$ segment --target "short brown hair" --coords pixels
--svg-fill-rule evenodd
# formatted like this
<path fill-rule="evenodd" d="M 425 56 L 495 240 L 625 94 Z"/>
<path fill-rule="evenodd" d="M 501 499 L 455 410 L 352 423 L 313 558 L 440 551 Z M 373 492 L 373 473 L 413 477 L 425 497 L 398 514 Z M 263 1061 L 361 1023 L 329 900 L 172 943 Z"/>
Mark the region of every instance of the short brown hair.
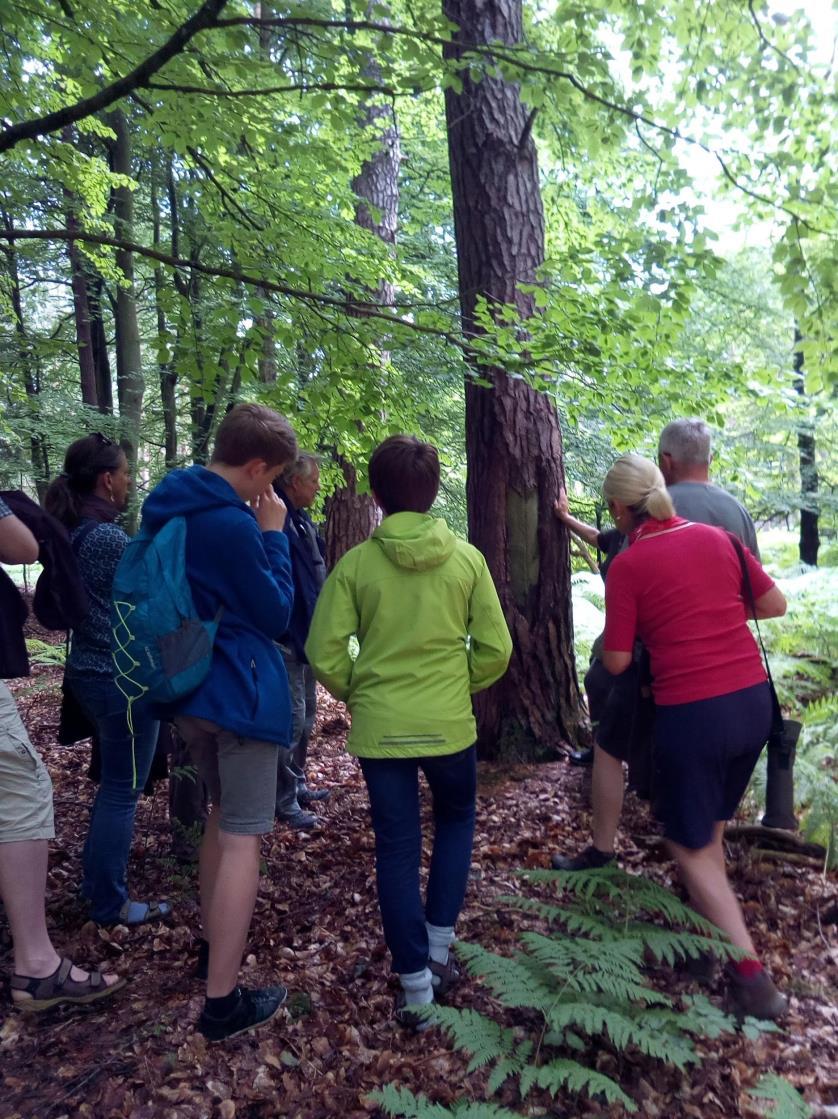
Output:
<path fill-rule="evenodd" d="M 437 495 L 440 482 L 440 467 L 437 449 L 433 445 L 426 443 L 411 435 L 394 435 L 383 441 L 374 451 L 369 462 L 369 481 L 374 494 L 387 515 L 405 511 L 424 513 L 431 507 Z"/>
<path fill-rule="evenodd" d="M 275 467 L 294 460 L 297 454 L 297 443 L 295 434 L 288 420 L 274 411 L 264 406 L 251 403 L 243 403 L 235 406 L 228 412 L 218 428 L 211 462 L 220 462 L 230 466 L 241 466 L 254 459 L 261 459 L 270 467 Z"/>

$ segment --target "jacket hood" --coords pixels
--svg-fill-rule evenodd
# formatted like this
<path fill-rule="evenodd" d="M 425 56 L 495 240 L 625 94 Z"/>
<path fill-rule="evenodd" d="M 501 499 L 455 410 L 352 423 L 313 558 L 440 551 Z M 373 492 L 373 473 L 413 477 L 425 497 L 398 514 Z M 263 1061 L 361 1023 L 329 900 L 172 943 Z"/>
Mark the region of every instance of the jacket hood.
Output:
<path fill-rule="evenodd" d="M 453 554 L 456 544 L 456 538 L 443 520 L 429 515 L 410 512 L 402 512 L 386 517 L 374 532 L 372 537 L 382 549 L 389 560 L 400 568 L 419 571 L 435 568 L 445 562 Z"/>
<path fill-rule="evenodd" d="M 185 469 L 174 470 L 168 473 L 147 498 L 142 509 L 142 525 L 156 531 L 167 521 L 176 516 L 183 516 L 216 508 L 229 507 L 250 511 L 249 506 L 239 498 L 229 483 L 219 475 L 201 466 L 196 465 Z"/>

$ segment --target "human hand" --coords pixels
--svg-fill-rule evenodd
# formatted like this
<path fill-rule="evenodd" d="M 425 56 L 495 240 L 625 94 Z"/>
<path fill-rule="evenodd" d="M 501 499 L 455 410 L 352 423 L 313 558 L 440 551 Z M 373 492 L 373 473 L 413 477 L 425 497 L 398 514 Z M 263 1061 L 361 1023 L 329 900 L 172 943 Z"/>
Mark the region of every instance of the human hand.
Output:
<path fill-rule="evenodd" d="M 252 507 L 256 515 L 259 526 L 262 532 L 275 531 L 283 531 L 287 513 L 286 505 L 278 496 L 271 485 L 251 502 Z"/>
<path fill-rule="evenodd" d="M 554 513 L 562 522 L 569 514 L 569 507 L 567 495 L 565 488 L 562 485 L 559 490 L 559 494 L 557 499 L 554 503 Z"/>

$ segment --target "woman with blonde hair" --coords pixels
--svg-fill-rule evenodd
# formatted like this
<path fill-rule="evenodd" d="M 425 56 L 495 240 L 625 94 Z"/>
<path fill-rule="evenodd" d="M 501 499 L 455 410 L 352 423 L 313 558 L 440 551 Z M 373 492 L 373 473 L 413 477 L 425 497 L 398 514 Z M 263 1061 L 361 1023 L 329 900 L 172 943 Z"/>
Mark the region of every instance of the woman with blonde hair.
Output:
<path fill-rule="evenodd" d="M 616 527 L 629 537 L 629 546 L 612 561 L 607 582 L 603 664 L 615 676 L 630 667 L 635 639 L 640 638 L 650 654 L 655 704 L 655 810 L 694 907 L 722 930 L 746 956 L 727 967 L 729 991 L 734 1010 L 742 1016 L 777 1019 L 787 1010 L 787 1000 L 779 993 L 759 960 L 725 870 L 723 843 L 724 823 L 733 817 L 770 732 L 772 707 L 765 669 L 746 620 L 750 614 L 740 555 L 725 530 L 677 518 L 660 469 L 648 459 L 629 453 L 616 461 L 605 478 L 603 492 Z M 757 618 L 782 616 L 787 608 L 785 598 L 749 550 L 743 549 Z"/>

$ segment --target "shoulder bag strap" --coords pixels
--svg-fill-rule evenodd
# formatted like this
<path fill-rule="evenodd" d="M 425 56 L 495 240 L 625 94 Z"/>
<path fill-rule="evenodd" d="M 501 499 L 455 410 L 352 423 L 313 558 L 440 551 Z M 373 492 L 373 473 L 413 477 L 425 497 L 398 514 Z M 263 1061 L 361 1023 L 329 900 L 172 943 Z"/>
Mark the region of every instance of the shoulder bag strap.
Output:
<path fill-rule="evenodd" d="M 766 671 L 771 694 L 775 720 L 783 717 L 772 676 L 769 661 L 758 623 L 754 594 L 748 570 L 747 563 L 742 544 L 738 537 L 732 533 L 727 533 L 739 559 L 745 592 L 746 603 L 749 607 L 754 621 L 757 635 Z"/>

